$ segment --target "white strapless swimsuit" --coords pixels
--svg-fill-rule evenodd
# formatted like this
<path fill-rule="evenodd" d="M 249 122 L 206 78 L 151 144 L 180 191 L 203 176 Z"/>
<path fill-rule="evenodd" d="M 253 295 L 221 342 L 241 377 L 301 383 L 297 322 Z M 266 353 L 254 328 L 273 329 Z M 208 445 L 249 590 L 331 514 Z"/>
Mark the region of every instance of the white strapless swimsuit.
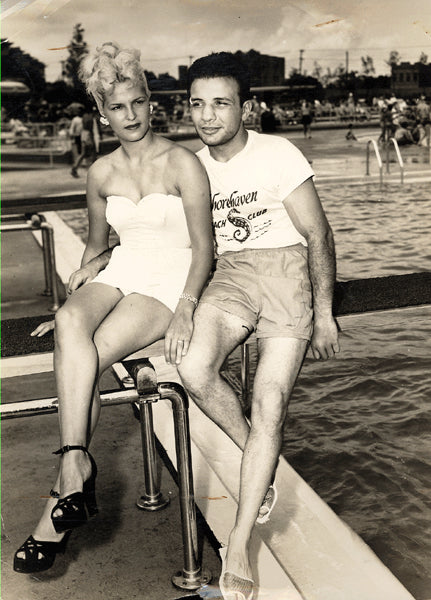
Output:
<path fill-rule="evenodd" d="M 120 289 L 124 294 L 137 293 L 153 297 L 160 301 L 174 311 L 178 302 L 179 296 L 183 292 L 191 261 L 191 244 L 182 199 L 177 196 L 160 193 L 152 193 L 145 196 L 136 204 L 125 196 L 112 195 L 107 197 L 106 219 L 120 237 L 120 245 L 115 247 L 107 267 L 98 274 L 93 282 L 103 283 Z"/>

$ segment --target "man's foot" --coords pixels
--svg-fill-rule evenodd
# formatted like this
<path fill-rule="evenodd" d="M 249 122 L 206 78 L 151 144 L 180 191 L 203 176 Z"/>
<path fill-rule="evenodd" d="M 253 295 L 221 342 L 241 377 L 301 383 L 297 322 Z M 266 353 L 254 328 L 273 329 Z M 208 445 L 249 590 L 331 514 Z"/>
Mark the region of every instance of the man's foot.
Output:
<path fill-rule="evenodd" d="M 74 168 L 72 168 L 71 171 L 71 175 L 76 178 L 79 178 L 79 175 L 76 169 Z"/>
<path fill-rule="evenodd" d="M 222 569 L 219 581 L 219 586 L 224 600 L 251 600 L 253 596 L 253 591 L 254 583 L 252 579 L 244 576 L 240 576 L 234 572 L 226 569 L 227 545 L 218 549 L 222 560 Z"/>
<path fill-rule="evenodd" d="M 277 490 L 275 484 L 271 484 L 266 494 L 259 510 L 258 516 L 255 521 L 260 524 L 264 524 L 268 521 L 276 503 L 278 496 Z"/>

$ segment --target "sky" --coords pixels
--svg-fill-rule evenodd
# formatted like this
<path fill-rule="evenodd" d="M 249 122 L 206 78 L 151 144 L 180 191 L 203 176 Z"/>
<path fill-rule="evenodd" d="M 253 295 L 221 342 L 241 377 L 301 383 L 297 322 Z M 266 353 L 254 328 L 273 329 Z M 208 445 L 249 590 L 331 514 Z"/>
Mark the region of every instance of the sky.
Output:
<path fill-rule="evenodd" d="M 431 61 L 431 0 L 425 0 L 214 0 L 3 0 L 1 11 L 1 37 L 5 38 L 46 65 L 45 77 L 49 82 L 60 78 L 62 60 L 68 57 L 67 45 L 71 40 L 74 24 L 81 23 L 85 31 L 84 38 L 91 50 L 106 41 L 115 41 L 124 47 L 140 48 L 145 69 L 157 74 L 167 72 L 178 78 L 178 65 L 187 65 L 194 59 L 214 51 L 257 50 L 261 53 L 285 57 L 287 77 L 292 68 L 299 68 L 300 49 L 303 57 L 302 67 L 308 74 L 312 73 L 316 61 L 325 69 L 348 64 L 349 70 L 361 71 L 361 56 L 373 57 L 376 74 L 390 74 L 386 61 L 391 50 L 397 50 L 403 61 L 416 62 L 423 51 Z"/>

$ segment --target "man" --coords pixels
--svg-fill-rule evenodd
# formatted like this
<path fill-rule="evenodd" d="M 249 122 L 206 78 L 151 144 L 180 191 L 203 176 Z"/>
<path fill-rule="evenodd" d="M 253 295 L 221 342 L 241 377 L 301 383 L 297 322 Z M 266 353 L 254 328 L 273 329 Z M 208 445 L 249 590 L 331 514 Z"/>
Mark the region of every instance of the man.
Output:
<path fill-rule="evenodd" d="M 310 340 L 314 358 L 327 359 L 339 351 L 337 327 L 332 315 L 332 298 L 335 275 L 335 259 L 332 233 L 312 181 L 313 172 L 303 155 L 286 139 L 245 130 L 244 124 L 252 109 L 249 92 L 249 75 L 232 53 L 218 53 L 196 60 L 189 70 L 189 89 L 192 120 L 205 147 L 197 154 L 207 170 L 211 186 L 217 263 L 214 275 L 202 296 L 194 318 L 194 332 L 188 352 L 177 366 L 185 386 L 196 403 L 243 451 L 238 512 L 223 564 L 220 586 L 225 598 L 229 592 L 248 600 L 253 594 L 252 573 L 248 555 L 248 545 L 255 521 L 265 522 L 276 501 L 275 488 L 272 484 L 281 446 L 283 425 L 290 396 Z M 219 373 L 226 357 L 253 332 L 257 336 L 259 356 L 254 382 L 250 427 L 235 392 Z M 90 262 L 72 277 L 71 288 L 75 288 L 88 278 L 92 267 Z M 106 256 L 95 259 L 98 268 L 104 268 Z"/>
<path fill-rule="evenodd" d="M 420 133 L 418 143 L 420 145 L 429 146 L 430 135 L 431 125 L 431 111 L 430 107 L 426 101 L 426 97 L 422 94 L 416 106 L 416 118 Z"/>
<path fill-rule="evenodd" d="M 75 109 L 75 113 L 71 121 L 68 132 L 69 136 L 71 140 L 72 152 L 72 159 L 74 164 L 81 153 L 81 135 L 83 127 L 82 118 L 82 108 L 78 107 L 80 108 Z M 74 177 L 73 169 L 72 167 L 71 173 Z"/>
<path fill-rule="evenodd" d="M 206 146 L 197 154 L 208 172 L 211 188 L 214 228 L 218 259 L 214 275 L 202 296 L 194 318 L 194 331 L 189 350 L 178 366 L 185 387 L 202 410 L 224 430 L 243 451 L 238 512 L 235 525 L 231 533 L 220 582 L 222 593 L 241 592 L 244 599 L 251 598 L 253 592 L 252 573 L 248 556 L 248 546 L 252 529 L 265 507 L 265 495 L 270 488 L 281 448 L 282 430 L 289 399 L 310 339 L 314 358 L 327 359 L 339 351 L 337 327 L 332 315 L 332 299 L 335 276 L 335 259 L 332 233 L 312 181 L 313 172 L 303 155 L 286 139 L 245 130 L 244 124 L 251 110 L 248 75 L 232 53 L 218 53 L 199 59 L 189 69 L 189 90 L 192 120 L 199 136 Z M 259 355 L 254 384 L 250 427 L 245 418 L 235 392 L 219 374 L 225 358 L 253 332 L 257 336 Z M 271 510 L 275 500 L 273 487 L 265 510 Z"/>
<path fill-rule="evenodd" d="M 90 165 L 93 163 L 96 158 L 96 148 L 94 138 L 94 118 L 92 110 L 87 110 L 82 114 L 81 121 L 80 148 L 79 153 L 74 161 L 71 171 L 72 177 L 79 178 L 78 169 L 82 162 L 87 159 Z"/>

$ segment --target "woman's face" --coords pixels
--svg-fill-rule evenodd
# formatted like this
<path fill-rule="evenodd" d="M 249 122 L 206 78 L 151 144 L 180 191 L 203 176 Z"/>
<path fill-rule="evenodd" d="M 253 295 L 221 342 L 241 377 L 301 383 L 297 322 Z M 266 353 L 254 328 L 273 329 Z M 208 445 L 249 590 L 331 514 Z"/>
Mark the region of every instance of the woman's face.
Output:
<path fill-rule="evenodd" d="M 111 127 L 114 132 L 121 140 L 128 141 L 136 141 L 143 138 L 148 131 L 150 114 L 149 103 L 149 98 L 144 88 L 140 85 L 132 85 L 128 82 L 121 82 L 115 84 L 114 88 L 112 93 L 106 96 L 103 106 L 103 112 L 108 119 Z"/>

